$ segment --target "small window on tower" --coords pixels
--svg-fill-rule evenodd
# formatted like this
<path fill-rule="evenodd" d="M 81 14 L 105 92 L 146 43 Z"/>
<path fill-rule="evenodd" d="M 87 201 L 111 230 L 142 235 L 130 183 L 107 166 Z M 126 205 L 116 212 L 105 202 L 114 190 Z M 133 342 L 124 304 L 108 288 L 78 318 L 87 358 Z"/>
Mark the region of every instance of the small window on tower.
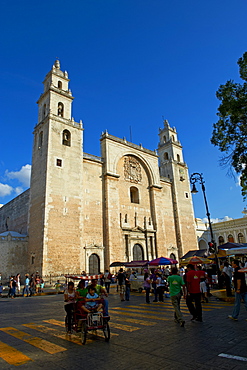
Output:
<path fill-rule="evenodd" d="M 43 143 L 43 132 L 42 130 L 39 134 L 38 148 L 40 149 L 42 147 Z"/>
<path fill-rule="evenodd" d="M 63 117 L 64 111 L 64 107 L 63 103 L 59 102 L 58 105 L 58 111 L 57 115 L 61 117 Z"/>
<path fill-rule="evenodd" d="M 168 153 L 166 151 L 164 154 L 164 159 L 166 160 L 170 159 L 168 157 Z"/>
<path fill-rule="evenodd" d="M 177 161 L 180 162 L 180 157 L 178 153 L 177 156 Z"/>
<path fill-rule="evenodd" d="M 59 167 L 62 167 L 62 160 L 61 159 L 57 159 L 56 161 L 56 165 Z"/>
<path fill-rule="evenodd" d="M 46 104 L 44 104 L 43 109 L 43 118 L 47 117 L 46 116 Z"/>
<path fill-rule="evenodd" d="M 67 146 L 71 146 L 71 135 L 70 131 L 66 130 L 64 130 L 63 133 L 62 140 L 62 144 Z"/>
<path fill-rule="evenodd" d="M 130 187 L 130 195 L 131 203 L 135 203 L 139 204 L 139 190 L 135 187 Z"/>
<path fill-rule="evenodd" d="M 58 81 L 58 88 L 61 89 L 62 89 L 62 82 L 60 81 Z"/>

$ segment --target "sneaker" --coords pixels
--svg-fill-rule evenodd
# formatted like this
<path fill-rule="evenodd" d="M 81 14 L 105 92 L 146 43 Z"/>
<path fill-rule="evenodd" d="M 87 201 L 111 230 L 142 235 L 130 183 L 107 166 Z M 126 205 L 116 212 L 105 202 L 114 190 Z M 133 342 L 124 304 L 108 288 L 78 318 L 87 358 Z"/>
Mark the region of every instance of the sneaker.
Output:
<path fill-rule="evenodd" d="M 179 323 L 179 320 L 175 319 L 174 320 L 175 323 Z"/>
<path fill-rule="evenodd" d="M 183 321 L 180 322 L 180 327 L 184 327 L 185 323 L 184 319 Z"/>
<path fill-rule="evenodd" d="M 199 318 L 196 318 L 195 321 L 202 322 L 203 322 L 203 320 Z"/>
<path fill-rule="evenodd" d="M 191 321 L 197 320 L 196 319 L 196 317 L 194 315 L 191 319 Z"/>
<path fill-rule="evenodd" d="M 232 315 L 229 315 L 228 318 L 234 321 L 238 321 L 238 319 L 233 317 Z"/>

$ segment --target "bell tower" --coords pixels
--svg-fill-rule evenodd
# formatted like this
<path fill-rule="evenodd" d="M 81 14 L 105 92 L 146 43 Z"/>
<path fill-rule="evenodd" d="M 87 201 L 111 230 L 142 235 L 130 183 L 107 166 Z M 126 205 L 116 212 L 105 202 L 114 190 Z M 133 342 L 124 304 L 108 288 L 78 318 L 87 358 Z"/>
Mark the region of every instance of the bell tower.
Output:
<path fill-rule="evenodd" d="M 194 219 L 194 213 L 190 189 L 190 184 L 189 179 L 188 168 L 183 158 L 182 146 L 178 138 L 176 128 L 170 126 L 168 121 L 164 119 L 164 128 L 159 130 L 159 138 L 158 151 L 160 166 L 160 173 L 161 177 L 165 177 L 170 179 L 172 186 L 172 193 L 175 223 L 177 243 L 180 259 L 189 249 L 197 249 L 197 243 Z"/>
<path fill-rule="evenodd" d="M 44 82 L 44 90 L 38 101 L 38 122 L 34 129 L 34 138 L 32 160 L 32 168 L 30 192 L 29 227 L 29 247 L 30 271 L 38 271 L 43 275 L 48 275 L 55 271 L 62 274 L 74 271 L 80 272 L 81 239 L 82 219 L 81 221 L 82 207 L 83 137 L 82 122 L 78 123 L 71 117 L 71 111 L 73 98 L 69 85 L 68 73 L 60 70 L 60 62 L 56 60 L 51 70 L 46 76 Z"/>

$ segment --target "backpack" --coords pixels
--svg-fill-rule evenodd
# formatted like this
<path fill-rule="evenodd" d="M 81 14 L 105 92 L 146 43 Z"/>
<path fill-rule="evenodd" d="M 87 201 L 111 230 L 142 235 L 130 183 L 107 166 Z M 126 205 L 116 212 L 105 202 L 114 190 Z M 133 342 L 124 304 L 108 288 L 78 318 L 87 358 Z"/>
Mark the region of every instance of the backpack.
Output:
<path fill-rule="evenodd" d="M 110 272 L 107 277 L 107 279 L 111 280 L 112 276 L 112 274 Z"/>

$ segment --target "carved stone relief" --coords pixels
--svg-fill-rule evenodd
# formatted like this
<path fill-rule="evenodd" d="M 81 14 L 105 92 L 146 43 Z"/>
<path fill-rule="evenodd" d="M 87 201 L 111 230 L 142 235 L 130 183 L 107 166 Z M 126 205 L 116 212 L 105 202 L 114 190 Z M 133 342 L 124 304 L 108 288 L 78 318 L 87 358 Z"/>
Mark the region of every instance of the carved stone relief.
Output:
<path fill-rule="evenodd" d="M 128 156 L 124 158 L 124 174 L 125 180 L 128 180 L 133 183 L 140 183 L 142 179 L 141 168 L 141 166 L 139 162 L 134 157 Z"/>

